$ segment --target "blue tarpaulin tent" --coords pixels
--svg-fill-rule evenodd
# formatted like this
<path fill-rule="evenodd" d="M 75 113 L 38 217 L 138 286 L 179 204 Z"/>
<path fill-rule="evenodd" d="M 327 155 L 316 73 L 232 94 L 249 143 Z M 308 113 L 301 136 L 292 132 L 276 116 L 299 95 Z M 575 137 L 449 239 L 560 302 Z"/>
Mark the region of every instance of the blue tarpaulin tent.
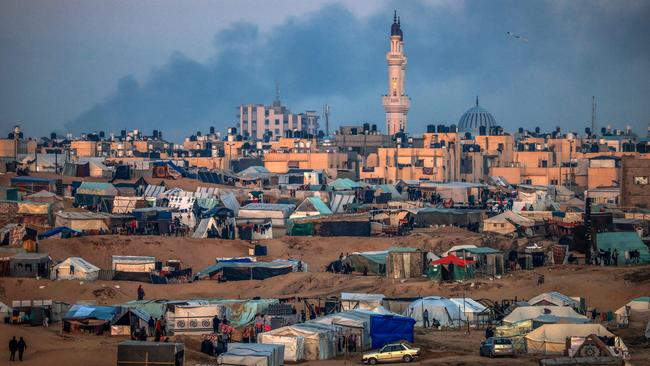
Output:
<path fill-rule="evenodd" d="M 372 348 L 375 349 L 382 347 L 387 344 L 404 340 L 409 342 L 413 342 L 415 320 L 408 317 L 389 315 L 371 315 L 370 324 L 372 344 Z"/>
<path fill-rule="evenodd" d="M 41 233 L 38 237 L 41 239 L 48 238 L 57 235 L 61 238 L 66 238 L 82 234 L 82 232 L 75 230 L 65 226 L 59 226 Z"/>

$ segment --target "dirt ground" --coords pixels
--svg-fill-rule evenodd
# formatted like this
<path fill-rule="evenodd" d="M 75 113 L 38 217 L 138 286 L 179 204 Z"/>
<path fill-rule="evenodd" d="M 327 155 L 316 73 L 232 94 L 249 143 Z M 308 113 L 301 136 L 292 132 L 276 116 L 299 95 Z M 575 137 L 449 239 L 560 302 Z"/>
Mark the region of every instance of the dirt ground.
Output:
<path fill-rule="evenodd" d="M 477 299 L 527 299 L 542 292 L 554 290 L 572 296 L 584 296 L 589 307 L 595 306 L 601 310 L 615 310 L 635 297 L 650 294 L 650 266 L 618 267 L 562 266 L 545 267 L 531 271 L 516 271 L 500 278 L 481 278 L 458 283 L 442 284 L 421 279 L 404 281 L 372 276 L 344 275 L 323 272 L 325 265 L 343 253 L 385 249 L 392 246 L 407 246 L 427 249 L 439 253 L 453 245 L 470 243 L 481 244 L 488 242 L 504 249 L 517 244 L 510 239 L 502 237 L 486 237 L 456 229 L 447 228 L 401 237 L 355 238 L 349 237 L 334 238 L 290 237 L 266 241 L 269 251 L 268 259 L 293 257 L 303 259 L 309 265 L 309 273 L 294 273 L 261 281 L 245 281 L 221 283 L 206 281 L 184 284 L 156 285 L 144 284 L 147 299 L 235 298 L 322 297 L 348 292 L 382 293 L 389 297 L 403 297 L 437 295 L 448 296 L 465 296 Z M 49 239 L 41 242 L 40 251 L 49 253 L 56 261 L 72 256 L 80 256 L 102 268 L 110 268 L 111 254 L 152 255 L 159 259 L 181 259 L 184 265 L 193 267 L 195 271 L 214 263 L 215 257 L 247 255 L 250 242 L 167 237 L 97 236 L 68 239 Z M 0 340 L 6 344 L 12 335 L 25 336 L 28 343 L 25 365 L 116 365 L 116 345 L 123 339 L 116 337 L 61 336 L 59 323 L 47 328 L 0 325 Z M 0 301 L 10 304 L 14 299 L 51 299 L 73 303 L 84 300 L 91 300 L 105 304 L 116 304 L 134 299 L 139 282 L 103 281 L 90 282 L 0 278 Z M 479 358 L 477 348 L 482 338 L 482 331 L 474 331 L 469 335 L 456 331 L 437 331 L 425 332 L 417 330 L 415 343 L 424 349 L 421 365 L 537 365 L 537 359 L 522 356 L 504 361 Z M 650 364 L 650 344 L 639 337 L 641 330 L 622 330 L 621 334 L 630 347 L 635 365 Z M 199 340 L 185 338 L 188 364 L 216 362 L 197 352 L 198 347 L 192 347 Z M 355 360 L 342 359 L 307 363 L 311 365 L 343 365 L 359 363 Z M 537 274 L 545 274 L 545 284 L 536 287 Z"/>

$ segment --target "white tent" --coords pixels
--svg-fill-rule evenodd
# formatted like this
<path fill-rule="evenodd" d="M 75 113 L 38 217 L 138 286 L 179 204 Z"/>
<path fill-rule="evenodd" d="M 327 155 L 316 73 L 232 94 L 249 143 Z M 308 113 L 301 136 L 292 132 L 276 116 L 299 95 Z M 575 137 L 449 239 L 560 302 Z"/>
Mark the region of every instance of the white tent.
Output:
<path fill-rule="evenodd" d="M 350 310 L 352 311 L 345 311 L 318 318 L 311 322 L 325 324 L 342 327 L 346 330 L 352 331 L 359 335 L 359 344 L 362 350 L 367 350 L 371 348 L 372 341 L 371 343 L 370 323 L 371 313 L 362 311 Z"/>
<path fill-rule="evenodd" d="M 193 234 L 192 235 L 193 238 L 207 238 L 208 236 L 208 231 L 214 229 L 216 229 L 216 222 L 214 218 L 212 217 L 208 217 L 210 218 L 205 218 L 200 221 Z"/>
<path fill-rule="evenodd" d="M 416 320 L 415 326 L 422 327 L 423 325 L 423 314 L 426 309 L 429 315 L 428 319 L 432 323 L 434 319 L 439 322 L 441 326 L 451 327 L 460 325 L 461 321 L 466 321 L 467 319 L 464 312 L 461 311 L 462 306 L 461 306 L 447 298 L 435 296 L 431 296 L 416 300 L 410 304 L 403 315 L 410 317 Z"/>
<path fill-rule="evenodd" d="M 62 279 L 77 280 L 92 281 L 97 279 L 99 275 L 100 270 L 101 269 L 80 257 L 70 257 L 58 264 L 53 268 L 51 278 L 54 279 Z M 58 278 L 57 275 L 57 270 L 58 272 Z"/>
<path fill-rule="evenodd" d="M 129 272 L 134 272 L 145 273 L 152 272 L 155 268 L 155 257 L 147 256 L 123 256 L 113 255 L 112 258 L 112 269 L 116 271 Z"/>
<path fill-rule="evenodd" d="M 505 235 L 515 232 L 516 228 L 513 222 L 519 225 L 524 226 L 533 226 L 535 222 L 528 218 L 526 218 L 511 211 L 507 210 L 507 211 L 493 217 L 483 220 L 483 231 L 488 232 L 496 232 Z"/>
<path fill-rule="evenodd" d="M 0 319 L 4 319 L 7 317 L 11 317 L 12 313 L 12 309 L 7 305 L 1 302 L 0 303 Z"/>
<path fill-rule="evenodd" d="M 579 308 L 580 304 L 579 301 L 555 291 L 550 291 L 552 292 L 543 293 L 532 298 L 528 302 L 529 305 L 538 306 L 554 305 L 559 306 L 570 306 L 574 308 Z"/>
<path fill-rule="evenodd" d="M 640 323 L 645 324 L 650 318 L 650 297 L 639 297 L 632 300 L 622 307 L 615 311 L 615 315 L 617 323 L 624 326 L 637 325 Z"/>
<path fill-rule="evenodd" d="M 272 343 L 273 338 L 268 336 L 280 336 L 296 339 L 287 348 L 295 348 L 295 355 L 302 354 L 302 358 L 298 360 L 326 360 L 336 357 L 337 327 L 329 325 L 309 322 L 284 327 L 273 330 L 269 332 L 259 334 L 258 339 L 259 343 Z M 289 360 L 291 356 L 292 350 L 285 352 L 285 360 Z M 299 349 L 299 338 L 303 339 L 301 350 Z M 283 344 L 286 346 L 288 342 Z"/>
<path fill-rule="evenodd" d="M 350 293 L 349 293 L 341 293 L 341 310 L 348 310 L 361 309 L 368 310 L 372 311 L 382 306 L 382 302 L 384 298 L 383 294 Z"/>
<path fill-rule="evenodd" d="M 600 337 L 604 336 L 611 337 L 615 336 L 604 327 L 600 324 L 546 324 L 529 333 L 524 337 L 526 342 L 526 348 L 528 353 L 554 354 L 560 354 L 564 353 L 566 346 L 566 337 L 586 337 L 592 334 Z M 616 341 L 618 346 L 625 349 L 623 342 L 617 337 Z"/>
<path fill-rule="evenodd" d="M 183 334 L 209 334 L 213 332 L 212 323 L 213 316 L 218 315 L 221 319 L 226 309 L 221 305 L 208 303 L 200 301 L 193 301 L 188 304 L 169 306 L 166 316 L 170 329 L 174 335 Z"/>
<path fill-rule="evenodd" d="M 510 314 L 503 318 L 503 322 L 510 324 L 526 320 L 533 320 L 543 315 L 549 315 L 561 318 L 569 318 L 586 320 L 587 317 L 578 313 L 572 308 L 568 306 L 524 306 L 515 308 Z"/>
<path fill-rule="evenodd" d="M 220 365 L 232 365 L 255 366 L 279 366 L 284 365 L 284 345 L 280 344 L 230 343 L 228 346 L 227 352 L 220 354 L 218 360 Z"/>
<path fill-rule="evenodd" d="M 449 300 L 455 303 L 460 309 L 464 314 L 468 322 L 474 323 L 479 321 L 479 314 L 482 314 L 486 309 L 486 307 L 480 303 L 470 298 L 450 298 Z"/>
<path fill-rule="evenodd" d="M 271 334 L 267 332 L 258 334 L 258 342 L 265 344 L 279 344 L 284 346 L 284 361 L 297 362 L 304 359 L 304 337 L 300 336 L 283 336 Z"/>

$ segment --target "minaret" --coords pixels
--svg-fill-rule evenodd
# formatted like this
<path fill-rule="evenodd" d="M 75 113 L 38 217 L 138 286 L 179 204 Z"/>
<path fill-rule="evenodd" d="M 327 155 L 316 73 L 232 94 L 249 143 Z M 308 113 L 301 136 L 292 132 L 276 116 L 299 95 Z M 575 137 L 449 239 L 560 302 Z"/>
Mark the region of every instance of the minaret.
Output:
<path fill-rule="evenodd" d="M 388 74 L 388 94 L 383 97 L 383 103 L 386 115 L 387 134 L 392 135 L 398 132 L 406 130 L 407 115 L 410 105 L 410 99 L 405 93 L 404 83 L 407 60 L 403 50 L 403 34 L 401 28 L 400 20 L 395 10 L 394 17 L 394 21 L 391 27 L 390 46 L 390 50 L 387 54 Z"/>

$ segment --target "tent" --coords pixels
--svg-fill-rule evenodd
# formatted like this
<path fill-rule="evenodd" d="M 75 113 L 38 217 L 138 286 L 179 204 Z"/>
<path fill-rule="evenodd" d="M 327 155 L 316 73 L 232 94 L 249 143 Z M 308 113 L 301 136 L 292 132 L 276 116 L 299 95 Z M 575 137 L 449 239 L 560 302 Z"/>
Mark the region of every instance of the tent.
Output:
<path fill-rule="evenodd" d="M 451 254 L 431 262 L 428 271 L 427 275 L 430 279 L 439 280 L 461 280 L 474 277 L 474 261 L 459 258 Z"/>
<path fill-rule="evenodd" d="M 270 218 L 274 228 L 284 228 L 286 225 L 286 221 L 295 208 L 295 204 L 281 204 L 259 203 L 251 203 L 239 209 L 238 217 L 247 219 L 256 218 L 256 219 L 263 218 Z"/>
<path fill-rule="evenodd" d="M 404 315 L 412 318 L 416 321 L 415 325 L 419 327 L 423 327 L 423 316 L 424 310 L 427 310 L 429 315 L 429 321 L 431 322 L 435 319 L 444 327 L 459 327 L 462 321 L 468 320 L 460 305 L 455 302 L 443 297 L 432 296 L 430 297 L 426 297 L 413 301 L 408 307 L 404 314 Z"/>
<path fill-rule="evenodd" d="M 221 276 L 228 281 L 249 280 L 263 280 L 272 277 L 282 275 L 293 272 L 299 262 L 290 260 L 275 260 L 270 262 L 226 262 L 222 261 L 217 263 L 202 270 L 195 275 L 195 279 L 215 279 Z"/>
<path fill-rule="evenodd" d="M 49 273 L 49 268 L 51 261 L 51 259 L 47 253 L 19 253 L 10 258 L 10 273 L 12 277 L 48 277 Z"/>
<path fill-rule="evenodd" d="M 490 316 L 489 311 L 484 305 L 470 298 L 450 298 L 449 300 L 455 303 L 460 309 L 460 311 L 464 313 L 465 317 L 468 322 L 477 324 L 488 321 Z"/>
<path fill-rule="evenodd" d="M 416 210 L 414 225 L 421 227 L 427 227 L 435 225 L 452 225 L 466 227 L 479 224 L 482 219 L 483 212 L 478 210 L 464 210 L 444 208 L 424 208 Z"/>
<path fill-rule="evenodd" d="M 111 183 L 88 182 L 84 181 L 76 190 L 75 195 L 75 203 L 80 206 L 96 206 L 104 211 L 111 212 L 114 197 L 118 195 L 118 191 Z"/>
<path fill-rule="evenodd" d="M 40 191 L 30 195 L 24 196 L 23 199 L 27 201 L 46 203 L 54 204 L 63 202 L 63 198 L 55 194 L 55 193 L 44 190 Z"/>
<path fill-rule="evenodd" d="M 63 317 L 63 332 L 68 333 L 87 333 L 100 335 L 110 331 L 110 323 L 120 314 L 121 310 L 119 306 L 110 306 L 84 305 L 74 304 Z"/>
<path fill-rule="evenodd" d="M 352 310 L 348 310 L 324 316 L 311 321 L 312 322 L 337 326 L 343 329 L 345 334 L 346 333 L 356 334 L 358 342 L 357 347 L 361 350 L 366 350 L 370 349 L 372 345 L 371 340 L 371 313 L 362 311 Z"/>
<path fill-rule="evenodd" d="M 604 232 L 596 234 L 596 241 L 598 249 L 606 251 L 608 250 L 612 251 L 617 250 L 619 254 L 618 259 L 618 264 L 621 265 L 626 262 L 626 258 L 630 258 L 630 252 L 634 251 L 638 251 L 640 255 L 640 263 L 650 263 L 650 252 L 639 236 L 637 232 L 633 231 L 628 232 Z"/>
<path fill-rule="evenodd" d="M 194 238 L 209 238 L 209 232 L 216 230 L 216 220 L 212 217 L 201 219 L 192 236 Z"/>
<path fill-rule="evenodd" d="M 75 177 L 86 177 L 90 176 L 90 164 L 86 162 L 87 163 L 75 162 L 65 162 L 65 165 L 63 167 L 63 175 Z"/>
<path fill-rule="evenodd" d="M 382 302 L 384 298 L 383 294 L 352 293 L 347 293 L 343 292 L 340 298 L 341 310 L 354 310 L 361 309 L 366 310 L 373 311 L 382 306 Z"/>
<path fill-rule="evenodd" d="M 388 253 L 388 251 L 370 251 L 366 252 L 356 252 L 347 256 L 342 260 L 342 264 L 346 265 L 349 264 L 355 272 L 362 273 L 367 269 L 368 273 L 381 275 L 386 273 L 386 264 Z"/>
<path fill-rule="evenodd" d="M 227 347 L 227 352 L 220 354 L 218 360 L 220 365 L 234 365 L 257 366 L 279 366 L 284 365 L 284 350 L 285 346 L 281 344 L 237 343 L 229 343 Z"/>
<path fill-rule="evenodd" d="M 311 216 L 328 215 L 332 215 L 333 213 L 327 205 L 318 197 L 307 197 L 294 211 L 290 216 L 290 218 L 298 218 Z"/>
<path fill-rule="evenodd" d="M 615 337 L 615 335 L 608 331 L 605 327 L 600 324 L 546 324 L 532 331 L 525 336 L 526 348 L 528 353 L 555 354 L 563 354 L 566 348 L 566 337 L 586 337 L 593 334 L 599 337 L 607 336 L 608 337 Z M 626 348 L 623 343 L 617 336 L 617 344 L 622 348 Z"/>
<path fill-rule="evenodd" d="M 336 357 L 337 353 L 336 342 L 338 329 L 334 326 L 311 322 L 306 322 L 283 327 L 263 333 L 258 334 L 258 342 L 266 344 L 278 341 L 274 338 L 278 336 L 290 339 L 283 339 L 283 344 L 285 344 L 285 360 L 289 360 L 293 358 L 310 361 L 315 360 L 326 360 Z M 286 349 L 290 350 L 287 354 Z"/>
<path fill-rule="evenodd" d="M 503 318 L 503 322 L 510 324 L 526 320 L 535 320 L 542 316 L 553 316 L 559 318 L 557 321 L 561 321 L 561 318 L 572 319 L 576 322 L 584 323 L 587 319 L 587 317 L 578 313 L 572 308 L 568 306 L 523 306 L 515 308 L 510 314 Z M 551 322 L 552 319 L 547 318 L 539 320 L 541 322 Z"/>
<path fill-rule="evenodd" d="M 140 365 L 157 366 L 183 366 L 185 358 L 184 351 L 184 343 L 178 343 L 159 342 L 143 341 L 136 341 L 130 340 L 119 343 L 117 347 L 117 366 L 136 366 Z"/>
<path fill-rule="evenodd" d="M 577 310 L 580 306 L 580 302 L 567 296 L 555 291 L 550 292 L 542 293 L 528 300 L 528 305 L 539 306 L 547 306 L 551 305 L 560 306 L 569 306 Z"/>
<path fill-rule="evenodd" d="M 122 196 L 115 196 L 113 200 L 112 213 L 128 214 L 132 213 L 134 209 L 147 207 L 147 204 L 144 198 L 140 197 Z"/>
<path fill-rule="evenodd" d="M 505 235 L 510 234 L 516 231 L 514 223 L 518 225 L 527 227 L 532 226 L 535 224 L 534 220 L 521 216 L 509 210 L 507 210 L 502 213 L 493 217 L 483 220 L 483 232 L 493 232 Z"/>
<path fill-rule="evenodd" d="M 413 342 L 415 319 L 397 315 L 384 315 L 379 314 L 371 316 L 370 326 L 371 330 L 372 348 L 379 348 L 390 343 L 401 341 Z"/>
<path fill-rule="evenodd" d="M 269 334 L 268 332 L 258 334 L 258 344 L 265 344 L 284 345 L 284 361 L 297 362 L 305 359 L 304 352 L 304 342 L 305 338 L 301 336 L 284 336 Z"/>
<path fill-rule="evenodd" d="M 622 326 L 635 326 L 644 325 L 650 318 L 650 296 L 646 296 L 644 297 L 639 297 L 634 299 L 615 311 L 616 323 Z"/>
<path fill-rule="evenodd" d="M 87 261 L 80 257 L 70 257 L 53 267 L 51 274 L 51 279 L 62 279 L 77 280 L 92 281 L 97 279 L 99 275 L 100 269 Z"/>
<path fill-rule="evenodd" d="M 123 256 L 113 255 L 112 258 L 112 270 L 116 271 L 127 272 L 132 272 L 147 273 L 152 272 L 155 268 L 155 257 L 147 256 Z"/>
<path fill-rule="evenodd" d="M 110 327 L 110 334 L 114 336 L 129 336 L 133 334 L 135 330 L 143 327 L 147 329 L 149 320 L 152 316 L 144 311 L 136 308 L 129 308 L 112 321 Z"/>
<path fill-rule="evenodd" d="M 7 317 L 11 317 L 12 315 L 12 309 L 7 305 L 1 302 L 0 303 L 0 320 L 1 318 L 3 322 Z"/>

